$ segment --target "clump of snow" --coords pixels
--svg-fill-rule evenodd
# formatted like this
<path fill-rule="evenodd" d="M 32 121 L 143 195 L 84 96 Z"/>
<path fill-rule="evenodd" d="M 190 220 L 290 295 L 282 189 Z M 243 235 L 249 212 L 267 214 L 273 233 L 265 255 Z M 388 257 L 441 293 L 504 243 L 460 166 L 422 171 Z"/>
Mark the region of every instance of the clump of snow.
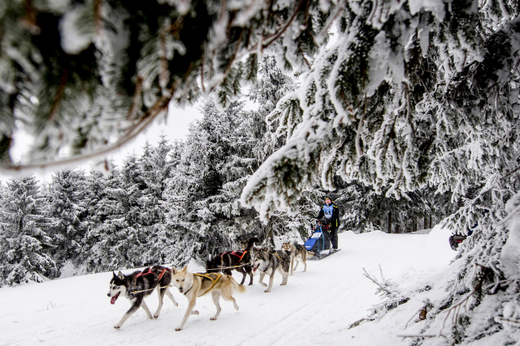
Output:
<path fill-rule="evenodd" d="M 501 260 L 504 272 L 509 277 L 518 277 L 520 272 L 520 258 L 518 254 L 520 253 L 520 213 L 518 210 L 520 207 L 520 193 L 517 193 L 507 202 L 505 210 L 509 214 L 507 218 L 511 220 L 505 223 L 509 229 L 509 236 L 507 242 L 502 249 Z"/>
<path fill-rule="evenodd" d="M 84 15 L 84 8 L 78 5 L 75 9 L 67 12 L 65 14 L 60 22 L 61 45 L 64 51 L 69 54 L 78 54 L 90 45 L 94 37 L 94 31 L 88 32 L 78 24 L 82 15 Z"/>

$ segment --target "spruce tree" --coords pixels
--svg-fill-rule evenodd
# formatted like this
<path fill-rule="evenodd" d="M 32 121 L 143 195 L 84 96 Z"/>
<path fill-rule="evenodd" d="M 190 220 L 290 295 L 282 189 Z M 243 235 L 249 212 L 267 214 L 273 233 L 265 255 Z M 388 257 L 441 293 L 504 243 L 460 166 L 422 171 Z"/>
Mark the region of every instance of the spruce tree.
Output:
<path fill-rule="evenodd" d="M 84 240 L 88 230 L 88 212 L 87 208 L 90 201 L 86 197 L 88 193 L 85 174 L 83 170 L 73 170 L 65 169 L 54 174 L 48 190 L 48 215 L 55 220 L 52 227 L 49 232 L 53 239 L 56 247 L 53 251 L 53 256 L 59 267 L 63 266 L 67 261 L 76 266 L 80 265 L 78 258 L 85 249 Z"/>
<path fill-rule="evenodd" d="M 4 259 L 1 265 L 1 284 L 14 285 L 31 282 L 42 282 L 47 278 L 53 278 L 58 274 L 56 264 L 51 257 L 52 250 L 55 246 L 53 241 L 49 235 L 48 231 L 53 222 L 47 215 L 45 198 L 35 177 L 27 177 L 19 180 L 15 179 L 8 181 L 1 200 L 2 211 L 1 215 Z"/>

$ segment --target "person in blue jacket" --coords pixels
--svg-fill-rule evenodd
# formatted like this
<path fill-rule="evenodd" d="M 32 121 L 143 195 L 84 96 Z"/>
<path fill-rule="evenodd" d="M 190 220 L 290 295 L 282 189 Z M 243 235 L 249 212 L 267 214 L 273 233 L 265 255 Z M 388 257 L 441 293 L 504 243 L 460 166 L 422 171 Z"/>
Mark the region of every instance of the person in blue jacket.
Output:
<path fill-rule="evenodd" d="M 319 214 L 316 218 L 318 221 L 324 217 L 330 226 L 330 239 L 332 246 L 331 253 L 337 251 L 338 251 L 338 234 L 337 234 L 340 223 L 339 216 L 339 210 L 337 206 L 333 202 L 330 197 L 326 196 L 325 199 L 325 203 L 320 210 Z"/>

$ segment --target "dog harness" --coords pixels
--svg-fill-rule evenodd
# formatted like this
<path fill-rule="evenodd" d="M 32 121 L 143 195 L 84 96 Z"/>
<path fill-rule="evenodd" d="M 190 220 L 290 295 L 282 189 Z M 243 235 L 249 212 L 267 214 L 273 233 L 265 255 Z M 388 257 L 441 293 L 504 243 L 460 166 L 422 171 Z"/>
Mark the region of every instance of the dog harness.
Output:
<path fill-rule="evenodd" d="M 240 262 L 248 251 L 247 250 L 243 251 L 242 251 L 234 250 L 236 251 L 225 252 L 221 254 L 221 258 L 226 255 L 228 254 L 233 255 L 239 257 L 238 263 Z"/>
<path fill-rule="evenodd" d="M 277 253 L 274 249 L 271 253 L 277 257 L 281 262 L 282 260 L 282 259 Z"/>
<path fill-rule="evenodd" d="M 134 279 L 136 279 L 141 276 L 144 276 L 149 274 L 153 274 L 153 273 L 150 267 L 148 268 L 147 268 L 143 271 L 142 272 L 137 274 Z"/>
<path fill-rule="evenodd" d="M 217 274 L 209 274 L 199 273 L 195 273 L 192 275 L 202 277 L 203 279 L 205 278 L 211 281 L 213 283 L 212 284 L 208 290 L 201 295 L 201 297 L 203 296 L 207 293 L 215 286 L 218 281 L 222 276 L 223 275 L 219 273 Z M 188 289 L 188 290 L 184 292 L 184 296 L 185 295 L 192 289 L 193 285 Z M 214 275 L 215 277 L 216 278 L 212 278 L 211 275 Z"/>
<path fill-rule="evenodd" d="M 149 275 L 150 274 L 154 274 L 154 273 L 151 268 L 146 268 L 148 269 L 142 272 L 137 274 L 134 279 L 136 279 L 141 276 Z M 164 268 L 159 275 L 158 280 L 161 280 L 164 274 L 167 270 L 171 270 L 172 269 Z"/>
<path fill-rule="evenodd" d="M 146 269 L 140 273 L 137 274 L 134 278 L 134 286 L 136 286 L 137 280 L 138 277 L 147 275 L 151 274 L 155 274 L 154 273 L 151 268 L 148 268 Z M 164 268 L 159 275 L 158 279 L 156 280 L 160 281 L 166 271 L 170 271 L 172 270 L 168 268 Z M 141 290 L 131 291 L 130 294 L 133 294 L 148 291 L 155 289 L 155 287 L 151 289 Z M 171 286 L 169 285 L 167 286 L 163 286 L 166 287 Z"/>

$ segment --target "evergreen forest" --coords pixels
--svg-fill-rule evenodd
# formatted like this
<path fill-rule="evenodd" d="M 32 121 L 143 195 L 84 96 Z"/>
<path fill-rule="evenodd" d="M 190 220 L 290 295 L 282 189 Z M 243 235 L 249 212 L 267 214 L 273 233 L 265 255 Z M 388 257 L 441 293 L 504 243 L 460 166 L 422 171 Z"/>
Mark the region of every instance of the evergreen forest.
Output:
<path fill-rule="evenodd" d="M 439 224 L 455 233 L 470 235 L 457 252 L 459 267 L 437 283 L 425 282 L 421 289 L 404 293 L 387 281 L 378 284 L 387 301 L 374 311 L 377 319 L 411 299 L 424 302 L 425 334 L 443 314 L 455 311 L 448 337 L 450 344 L 492 343 L 497 334 L 518 345 L 513 336 L 520 325 L 520 8 L 517 0 L 151 0 L 144 6 L 137 0 L 4 0 L 0 6 L 0 170 L 17 177 L 0 185 L 0 283 L 6 286 L 58 277 L 65 271 L 92 272 L 147 265 L 158 262 L 180 264 L 240 246 L 249 236 L 258 235 L 265 246 L 277 246 L 282 241 L 304 241 L 324 196 L 330 195 L 341 208 L 342 231 L 408 232 Z M 74 170 L 85 159 L 104 156 L 136 137 L 147 126 L 167 114 L 168 106 L 198 103 L 204 118 L 194 125 L 184 143 L 170 143 L 165 136 L 157 146 L 146 145 L 142 156 L 130 155 L 121 165 L 105 162 L 106 172 Z M 22 129 L 34 139 L 28 154 L 19 163 L 12 159 L 15 134 Z M 41 185 L 32 174 L 41 167 L 56 171 L 50 183 Z M 424 297 L 434 284 L 446 287 L 444 296 L 432 301 Z M 413 346 L 424 344 L 429 336 L 412 338 Z M 258 110 L 246 110 L 246 102 L 256 102 Z"/>

